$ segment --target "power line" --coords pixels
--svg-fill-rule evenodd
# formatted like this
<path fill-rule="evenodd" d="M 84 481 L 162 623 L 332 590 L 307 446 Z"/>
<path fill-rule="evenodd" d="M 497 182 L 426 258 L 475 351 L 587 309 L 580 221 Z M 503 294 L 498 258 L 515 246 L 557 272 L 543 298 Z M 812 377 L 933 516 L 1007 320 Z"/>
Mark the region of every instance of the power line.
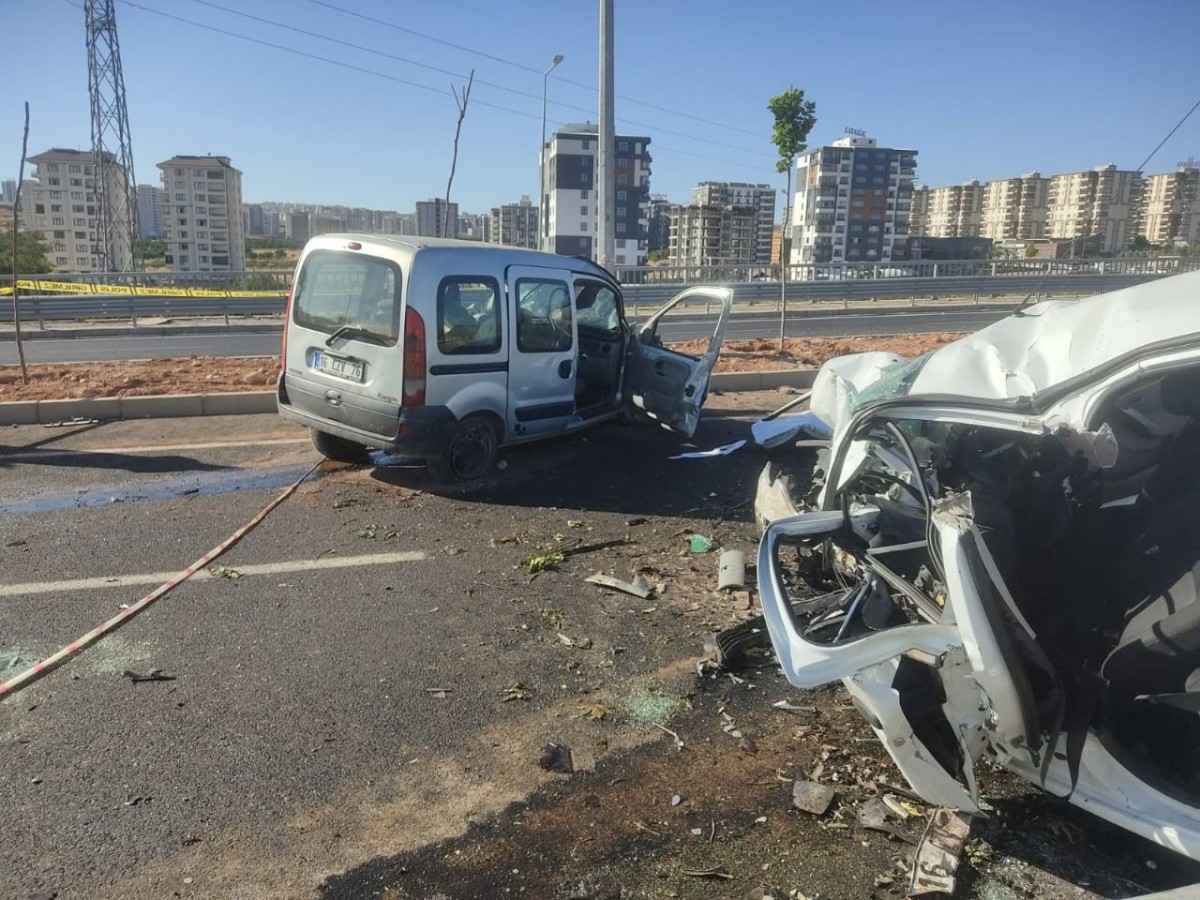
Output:
<path fill-rule="evenodd" d="M 1141 172 L 1149 162 L 1173 135 L 1200 106 L 1200 99 L 1169 132 L 1142 163 L 1138 166 L 1136 171 Z"/>
<path fill-rule="evenodd" d="M 541 75 L 541 70 L 536 68 L 414 30 L 388 21 L 351 10 L 323 0 L 306 0 L 311 4 L 392 29 L 467 53 L 475 55 L 534 74 Z M 767 135 L 673 109 L 622 95 L 617 95 L 616 99 L 715 127 L 744 134 L 764 140 L 770 139 Z M 596 86 L 559 76 L 555 81 L 595 92 Z"/>
<path fill-rule="evenodd" d="M 192 2 L 223 12 L 327 42 L 457 78 L 466 78 L 463 74 L 362 45 L 227 7 L 208 0 L 192 0 Z M 627 124 L 643 128 L 654 128 L 659 132 L 698 141 L 707 144 L 766 157 L 766 153 L 735 145 L 624 118 Z M 540 94 L 525 91 L 477 78 L 475 83 L 515 95 L 536 100 L 540 100 Z M 559 101 L 549 101 L 554 105 L 578 112 L 589 113 L 594 111 L 584 107 L 576 106 Z M 201 24 L 129 2 L 131 6 L 192 24 Z"/>
<path fill-rule="evenodd" d="M 361 66 L 218 27 L 144 6 L 134 0 L 119 0 L 123 5 L 219 34 L 305 58 L 312 59 L 352 71 L 384 79 L 439 95 L 445 94 L 441 89 Z M 480 100 L 473 100 L 476 105 L 535 120 L 540 119 L 539 115 Z M 703 155 L 688 151 L 674 150 L 665 146 L 661 149 L 725 164 L 749 168 L 744 161 L 727 160 Z M 82 8 L 79 4 L 68 0 L 63 0 L 69 5 Z M 625 124 L 639 124 L 626 121 Z"/>
<path fill-rule="evenodd" d="M 728 129 L 738 131 L 765 141 L 769 140 L 770 136 L 764 133 L 752 131 L 731 126 L 726 123 L 714 123 L 702 118 L 680 113 L 666 107 L 660 107 L 617 94 L 617 99 L 674 114 L 687 117 Z M 628 64 L 655 72 L 659 72 L 668 75 L 676 75 L 679 70 L 652 64 L 642 59 L 624 54 L 617 54 L 618 59 Z M 511 19 L 490 15 L 485 12 L 445 0 L 441 0 L 442 5 L 456 6 L 474 16 L 489 18 L 494 21 L 511 25 Z M 721 84 L 715 84 L 715 88 L 744 101 L 744 96 Z M 594 50 L 594 45 L 575 40 L 565 40 L 566 44 Z M 595 91 L 597 87 L 560 78 L 563 82 Z M 308 0 L 308 2 L 316 3 L 320 0 Z M 472 52 L 467 48 L 459 48 Z M 516 62 L 510 64 L 520 66 Z"/>

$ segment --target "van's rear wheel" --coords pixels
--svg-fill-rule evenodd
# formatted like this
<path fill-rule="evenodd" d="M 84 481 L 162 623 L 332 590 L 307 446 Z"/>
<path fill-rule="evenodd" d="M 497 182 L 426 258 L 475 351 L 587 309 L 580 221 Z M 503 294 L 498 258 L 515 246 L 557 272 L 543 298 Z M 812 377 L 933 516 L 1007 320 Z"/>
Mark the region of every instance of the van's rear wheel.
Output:
<path fill-rule="evenodd" d="M 365 445 L 314 429 L 310 429 L 312 442 L 317 451 L 330 460 L 348 463 L 359 463 L 365 461 L 367 457 L 367 449 Z"/>
<path fill-rule="evenodd" d="M 429 468 L 436 479 L 441 482 L 468 481 L 482 477 L 493 469 L 498 455 L 499 438 L 495 425 L 484 415 L 470 415 L 460 421 L 454 429 L 442 456 L 429 461 Z"/>

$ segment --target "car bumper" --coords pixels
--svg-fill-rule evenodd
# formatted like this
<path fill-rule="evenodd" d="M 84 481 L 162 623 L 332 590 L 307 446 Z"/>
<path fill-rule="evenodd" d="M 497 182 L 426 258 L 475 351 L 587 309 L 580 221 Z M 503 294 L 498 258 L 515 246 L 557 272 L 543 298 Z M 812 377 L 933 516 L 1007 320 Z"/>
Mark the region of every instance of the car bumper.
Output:
<path fill-rule="evenodd" d="M 277 391 L 277 410 L 282 417 L 301 425 L 376 449 L 411 457 L 425 459 L 439 458 L 443 453 L 458 419 L 447 406 L 426 406 L 401 409 L 398 419 L 397 430 L 395 436 L 383 436 L 301 410 L 289 402 L 286 390 L 281 386 Z"/>

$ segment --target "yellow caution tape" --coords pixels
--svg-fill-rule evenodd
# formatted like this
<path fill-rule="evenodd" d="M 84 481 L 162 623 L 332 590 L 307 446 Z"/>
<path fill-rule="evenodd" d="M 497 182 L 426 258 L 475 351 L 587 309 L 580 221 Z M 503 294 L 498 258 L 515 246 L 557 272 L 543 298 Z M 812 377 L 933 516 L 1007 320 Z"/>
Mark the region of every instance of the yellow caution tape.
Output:
<path fill-rule="evenodd" d="M 56 281 L 19 279 L 15 285 L 22 291 L 45 293 L 97 294 L 104 295 L 236 298 L 259 297 L 286 297 L 288 292 L 284 289 L 270 290 L 239 290 L 119 285 L 115 284 L 96 284 Z M 11 285 L 0 286 L 0 296 L 12 294 L 14 289 Z"/>

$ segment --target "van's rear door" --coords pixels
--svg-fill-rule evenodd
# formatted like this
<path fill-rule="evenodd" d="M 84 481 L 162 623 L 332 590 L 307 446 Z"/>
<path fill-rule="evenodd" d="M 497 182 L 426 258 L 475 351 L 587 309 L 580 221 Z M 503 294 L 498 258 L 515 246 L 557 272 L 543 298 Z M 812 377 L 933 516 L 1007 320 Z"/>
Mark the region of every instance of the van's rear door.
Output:
<path fill-rule="evenodd" d="M 554 432 L 567 428 L 575 414 L 576 358 L 578 351 L 577 327 L 574 319 L 573 280 L 570 271 L 548 267 L 510 266 L 506 273 L 512 335 L 509 358 L 509 429 L 515 436 Z"/>
<path fill-rule="evenodd" d="M 302 412 L 384 437 L 393 437 L 397 433 L 402 379 L 401 305 L 402 271 L 395 261 L 348 248 L 314 248 L 303 257 L 294 284 L 287 343 L 285 380 L 290 403 Z"/>

